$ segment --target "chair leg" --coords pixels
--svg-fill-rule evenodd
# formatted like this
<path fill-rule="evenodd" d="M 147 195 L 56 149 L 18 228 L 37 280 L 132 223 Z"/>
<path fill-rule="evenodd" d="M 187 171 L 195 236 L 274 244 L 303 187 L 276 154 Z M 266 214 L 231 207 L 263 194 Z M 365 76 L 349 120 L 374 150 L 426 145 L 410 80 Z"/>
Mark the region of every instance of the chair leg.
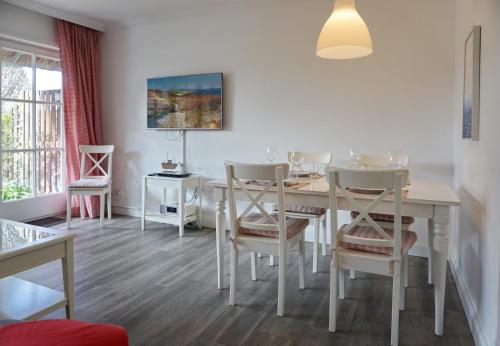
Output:
<path fill-rule="evenodd" d="M 322 235 L 322 256 L 326 256 L 327 252 L 327 243 L 326 238 L 327 224 L 326 220 L 327 220 L 326 214 L 325 214 L 322 219 L 322 227 L 321 231 Z"/>
<path fill-rule="evenodd" d="M 279 266 L 278 289 L 278 295 L 277 316 L 284 316 L 285 310 L 285 302 L 286 298 L 285 294 L 286 280 L 287 258 L 288 252 L 286 248 L 280 246 L 279 253 Z"/>
<path fill-rule="evenodd" d="M 79 196 L 80 212 L 80 218 L 83 219 L 85 218 L 85 196 L 81 195 Z"/>
<path fill-rule="evenodd" d="M 339 271 L 337 266 L 336 255 L 335 253 L 332 253 L 332 257 L 330 267 L 330 295 L 329 318 L 329 332 L 336 332 L 336 316 L 338 297 L 337 284 L 337 280 L 339 275 Z"/>
<path fill-rule="evenodd" d="M 355 271 L 354 270 L 350 270 L 350 279 L 353 280 L 355 279 Z"/>
<path fill-rule="evenodd" d="M 107 195 L 107 203 L 108 219 L 111 220 L 112 216 L 112 202 L 111 204 L 112 196 L 111 191 L 109 191 Z"/>
<path fill-rule="evenodd" d="M 338 284 L 339 297 L 340 299 L 344 299 L 345 297 L 345 277 L 346 271 L 342 269 L 338 270 L 338 275 L 339 279 Z"/>
<path fill-rule="evenodd" d="M 230 262 L 230 286 L 229 301 L 229 305 L 235 305 L 236 284 L 237 280 L 238 262 L 238 251 L 237 247 L 232 244 L 231 243 Z"/>
<path fill-rule="evenodd" d="M 402 255 L 401 270 L 400 289 L 399 295 L 400 293 L 399 304 L 399 308 L 402 312 L 405 308 L 405 287 L 406 267 L 406 255 Z"/>
<path fill-rule="evenodd" d="M 269 262 L 270 266 L 274 266 L 275 264 L 275 262 L 274 255 L 270 255 L 269 260 Z"/>
<path fill-rule="evenodd" d="M 71 218 L 71 211 L 72 213 L 71 206 L 71 201 L 72 197 L 71 192 L 68 188 L 67 193 L 67 202 L 66 200 L 67 213 L 66 218 L 67 226 L 68 230 L 70 228 Z"/>
<path fill-rule="evenodd" d="M 305 246 L 304 233 L 299 243 L 299 285 L 300 289 L 304 289 L 305 287 L 304 277 L 305 265 Z"/>
<path fill-rule="evenodd" d="M 393 281 L 392 304 L 392 311 L 391 334 L 391 345 L 395 346 L 398 345 L 399 323 L 399 307 L 400 297 L 401 275 L 401 263 L 397 260 L 394 264 L 394 268 L 395 272 L 393 275 Z"/>
<path fill-rule="evenodd" d="M 406 253 L 403 258 L 404 262 L 404 274 L 405 272 L 404 279 L 404 287 L 408 287 L 408 261 L 409 263 L 408 253 Z"/>
<path fill-rule="evenodd" d="M 102 192 L 100 195 L 100 228 L 104 227 L 103 226 L 104 220 L 104 216 L 105 196 Z"/>
<path fill-rule="evenodd" d="M 255 281 L 257 280 L 256 265 L 256 253 L 254 252 L 252 252 L 250 253 L 251 257 L 251 277 L 253 281 Z"/>
<path fill-rule="evenodd" d="M 319 233 L 319 226 L 320 226 L 319 222 L 319 218 L 314 218 L 314 234 L 313 253 L 313 273 L 317 273 L 318 265 L 318 251 Z"/>

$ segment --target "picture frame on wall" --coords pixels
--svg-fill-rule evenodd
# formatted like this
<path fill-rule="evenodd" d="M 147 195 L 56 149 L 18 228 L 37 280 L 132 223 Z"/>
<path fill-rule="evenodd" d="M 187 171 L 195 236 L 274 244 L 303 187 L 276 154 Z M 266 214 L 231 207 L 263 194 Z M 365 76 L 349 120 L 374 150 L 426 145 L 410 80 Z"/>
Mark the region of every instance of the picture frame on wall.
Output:
<path fill-rule="evenodd" d="M 475 141 L 479 140 L 479 127 L 480 105 L 480 70 L 481 48 L 481 26 L 474 26 L 472 30 L 465 40 L 464 68 L 463 108 L 463 116 L 462 137 L 465 139 L 469 139 Z"/>

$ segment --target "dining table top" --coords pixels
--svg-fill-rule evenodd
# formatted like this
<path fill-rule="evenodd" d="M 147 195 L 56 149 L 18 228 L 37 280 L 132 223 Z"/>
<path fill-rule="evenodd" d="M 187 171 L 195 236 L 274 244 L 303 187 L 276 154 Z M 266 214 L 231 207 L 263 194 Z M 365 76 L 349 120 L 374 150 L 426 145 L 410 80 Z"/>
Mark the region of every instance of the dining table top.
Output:
<path fill-rule="evenodd" d="M 412 179 L 403 189 L 402 198 L 404 202 L 410 202 L 422 204 L 457 206 L 460 204 L 460 200 L 448 183 L 441 181 Z M 329 185 L 324 176 L 318 179 L 303 178 L 299 180 L 299 183 L 285 188 L 285 193 L 316 195 L 328 195 L 329 191 Z M 224 178 L 210 181 L 205 184 L 215 188 L 227 188 L 227 180 Z M 255 191 L 262 190 L 264 186 L 257 184 L 252 184 L 252 182 L 247 182 L 244 187 L 250 191 Z M 375 199 L 376 195 L 360 194 L 355 194 L 356 198 L 365 199 Z M 388 196 L 389 200 L 392 197 Z"/>

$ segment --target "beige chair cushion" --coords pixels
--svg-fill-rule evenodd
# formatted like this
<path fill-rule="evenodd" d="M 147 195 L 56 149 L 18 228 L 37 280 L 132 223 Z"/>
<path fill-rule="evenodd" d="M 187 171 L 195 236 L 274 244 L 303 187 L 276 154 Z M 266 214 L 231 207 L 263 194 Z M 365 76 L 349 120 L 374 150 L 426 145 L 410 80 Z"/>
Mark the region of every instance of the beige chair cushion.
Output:
<path fill-rule="evenodd" d="M 394 215 L 383 214 L 377 213 L 369 213 L 369 215 L 373 220 L 378 221 L 385 222 L 394 223 Z M 414 217 L 406 216 L 402 216 L 402 224 L 409 225 L 413 224 L 415 221 Z M 352 219 L 356 218 L 359 214 L 359 212 L 355 211 L 351 211 L 351 217 Z"/>
<path fill-rule="evenodd" d="M 286 219 L 287 237 L 289 239 L 293 237 L 299 233 L 305 230 L 309 223 L 308 219 L 303 219 L 287 217 Z M 276 229 L 270 231 L 266 230 L 261 230 L 246 228 L 239 226 L 239 234 L 250 235 L 267 237 L 274 238 L 279 238 L 279 233 L 276 224 Z M 242 221 L 255 223 L 266 224 L 272 224 L 272 222 L 269 218 L 264 215 L 260 213 L 251 213 L 243 217 Z M 278 219 L 278 214 L 272 214 L 271 216 L 276 220 Z"/>
<path fill-rule="evenodd" d="M 383 255 L 393 256 L 393 247 L 382 247 L 361 245 L 340 241 L 339 246 L 343 248 L 367 252 L 385 254 Z M 373 227 L 369 226 L 356 225 L 352 229 L 344 234 L 363 238 L 376 239 L 384 239 Z M 417 239 L 416 233 L 409 231 L 402 231 L 401 242 L 401 253 L 404 254 L 414 245 Z M 384 228 L 385 232 L 392 238 L 394 234 L 394 230 L 391 228 Z M 342 228 L 346 227 L 348 225 L 344 225 Z"/>
<path fill-rule="evenodd" d="M 285 211 L 288 213 L 293 213 L 306 215 L 317 216 L 321 216 L 325 214 L 326 213 L 326 209 L 325 208 L 315 207 L 296 205 L 285 205 Z M 273 210 L 276 212 L 278 209 L 277 205 L 273 205 Z"/>
<path fill-rule="evenodd" d="M 101 188 L 106 187 L 109 183 L 109 178 L 107 177 L 103 177 L 101 178 L 91 178 L 81 179 L 73 182 L 68 186 L 71 188 Z"/>

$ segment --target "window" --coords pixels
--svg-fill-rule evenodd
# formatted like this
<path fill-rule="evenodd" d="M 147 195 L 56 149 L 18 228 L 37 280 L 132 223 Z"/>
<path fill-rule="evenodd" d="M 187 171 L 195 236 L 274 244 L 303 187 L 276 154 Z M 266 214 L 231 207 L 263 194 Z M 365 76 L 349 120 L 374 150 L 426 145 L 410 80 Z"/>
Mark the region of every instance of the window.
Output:
<path fill-rule="evenodd" d="M 46 56 L 31 52 L 21 51 L 3 47 L 0 50 L 0 95 L 1 117 L 0 146 L 0 200 L 7 201 L 39 196 L 62 191 L 63 187 L 63 126 L 62 77 L 59 59 L 55 56 Z"/>

